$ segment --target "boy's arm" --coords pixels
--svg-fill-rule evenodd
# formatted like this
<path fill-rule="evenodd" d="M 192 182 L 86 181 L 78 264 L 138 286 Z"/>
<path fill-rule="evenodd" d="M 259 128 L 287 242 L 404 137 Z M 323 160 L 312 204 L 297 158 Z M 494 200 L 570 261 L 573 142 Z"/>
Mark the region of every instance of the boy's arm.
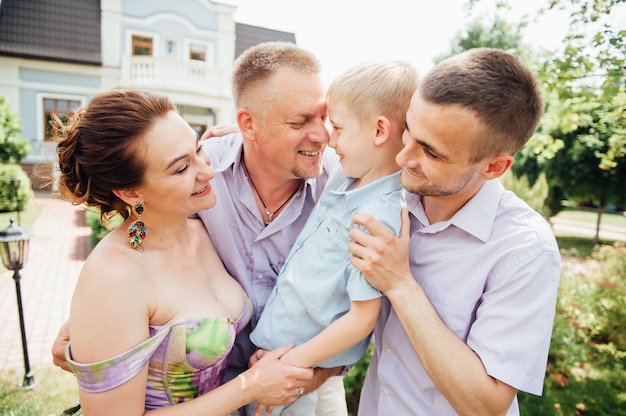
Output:
<path fill-rule="evenodd" d="M 350 310 L 310 340 L 294 348 L 281 357 L 281 362 L 290 365 L 300 367 L 311 367 L 320 362 L 330 358 L 346 350 L 369 335 L 375 326 L 381 303 L 381 297 L 370 300 L 362 301 L 352 301 Z"/>

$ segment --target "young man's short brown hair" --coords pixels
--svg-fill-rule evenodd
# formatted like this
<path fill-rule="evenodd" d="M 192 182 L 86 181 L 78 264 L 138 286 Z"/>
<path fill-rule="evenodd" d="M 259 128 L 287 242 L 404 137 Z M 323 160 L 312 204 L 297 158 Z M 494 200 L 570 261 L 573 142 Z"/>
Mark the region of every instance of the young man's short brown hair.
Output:
<path fill-rule="evenodd" d="M 500 50 L 488 48 L 479 48 L 466 51 L 441 62 L 426 75 L 421 83 L 419 90 L 422 99 L 433 104 L 456 104 L 474 112 L 481 121 L 482 128 L 475 138 L 474 154 L 471 162 L 476 162 L 486 157 L 505 153 L 511 155 L 518 151 L 535 132 L 543 112 L 543 98 L 535 76 L 518 57 Z"/>

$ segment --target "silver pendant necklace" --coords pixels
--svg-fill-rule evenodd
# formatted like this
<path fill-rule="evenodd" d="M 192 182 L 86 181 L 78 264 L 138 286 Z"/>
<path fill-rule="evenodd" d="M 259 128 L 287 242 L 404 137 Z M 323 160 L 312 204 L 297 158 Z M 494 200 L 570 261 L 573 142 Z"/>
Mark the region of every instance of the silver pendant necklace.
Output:
<path fill-rule="evenodd" d="M 270 212 L 263 200 L 251 177 L 249 173 L 242 154 L 241 161 L 243 167 L 246 175 L 249 180 L 252 187 L 259 199 L 264 208 L 265 212 L 268 217 L 268 220 L 264 222 L 267 227 L 273 220 L 274 215 L 284 207 L 293 197 L 299 189 L 299 186 L 295 190 L 278 208 L 272 212 Z"/>

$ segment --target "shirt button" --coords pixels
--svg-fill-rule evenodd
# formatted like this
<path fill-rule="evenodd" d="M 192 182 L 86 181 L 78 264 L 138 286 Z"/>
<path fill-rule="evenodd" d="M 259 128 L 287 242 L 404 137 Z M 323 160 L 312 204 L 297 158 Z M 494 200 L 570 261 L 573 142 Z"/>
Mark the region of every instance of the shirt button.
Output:
<path fill-rule="evenodd" d="M 390 354 L 392 353 L 392 349 L 390 348 L 386 348 L 385 352 L 386 351 L 389 355 Z"/>
<path fill-rule="evenodd" d="M 258 274 L 257 277 L 258 279 L 262 279 L 263 278 L 263 274 Z"/>
<path fill-rule="evenodd" d="M 388 395 L 389 393 L 388 389 L 384 389 L 383 392 L 385 395 Z"/>

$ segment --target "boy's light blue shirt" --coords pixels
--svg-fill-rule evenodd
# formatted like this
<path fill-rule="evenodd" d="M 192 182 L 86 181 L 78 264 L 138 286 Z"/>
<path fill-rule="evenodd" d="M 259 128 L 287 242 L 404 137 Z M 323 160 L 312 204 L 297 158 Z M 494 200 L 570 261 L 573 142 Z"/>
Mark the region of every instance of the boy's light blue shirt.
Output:
<path fill-rule="evenodd" d="M 211 164 L 217 172 L 211 184 L 217 196 L 216 205 L 212 208 L 199 212 L 198 215 L 204 223 L 215 247 L 228 272 L 241 284 L 254 305 L 254 315 L 249 325 L 237 336 L 226 377 L 226 382 L 248 368 L 248 361 L 255 349 L 249 338 L 250 331 L 254 327 L 274 285 L 278 272 L 282 266 L 291 246 L 299 234 L 315 204 L 319 198 L 330 174 L 336 171 L 341 171 L 341 166 L 332 149 L 326 149 L 324 156 L 324 171 L 319 177 L 308 179 L 271 224 L 266 227 L 256 204 L 254 195 L 240 162 L 242 153 L 242 139 L 241 132 L 218 138 L 212 138 L 203 143 L 203 147 L 211 159 Z"/>
<path fill-rule="evenodd" d="M 399 234 L 401 223 L 401 208 L 405 205 L 399 172 L 357 189 L 347 190 L 354 180 L 338 175 L 330 178 L 326 188 L 297 239 L 287 258 L 259 321 L 251 335 L 252 342 L 262 348 L 269 350 L 292 343 L 299 345 L 314 337 L 350 309 L 350 302 L 368 300 L 380 297 L 381 293 L 370 285 L 358 270 L 349 263 L 351 253 L 347 247 L 350 240 L 348 233 L 352 227 L 351 218 L 358 213 L 368 214 L 378 219 L 395 235 Z M 334 367 L 354 364 L 361 358 L 368 346 L 369 336 L 341 354 L 317 364 L 317 367 Z"/>

